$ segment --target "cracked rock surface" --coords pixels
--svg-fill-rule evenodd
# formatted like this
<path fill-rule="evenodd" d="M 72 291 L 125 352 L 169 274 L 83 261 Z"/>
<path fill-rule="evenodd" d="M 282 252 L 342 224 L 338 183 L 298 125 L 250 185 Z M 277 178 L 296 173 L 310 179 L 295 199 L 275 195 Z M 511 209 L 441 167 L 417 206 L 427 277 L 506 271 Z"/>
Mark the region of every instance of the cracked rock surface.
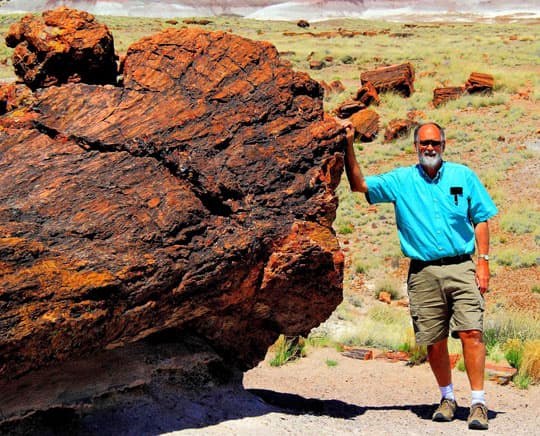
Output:
<path fill-rule="evenodd" d="M 121 67 L 124 82 L 119 86 L 78 83 L 37 89 L 30 105 L 0 116 L 0 374 L 4 384 L 42 367 L 126 345 L 156 333 L 172 329 L 200 337 L 228 361 L 243 369 L 256 365 L 279 334 L 304 335 L 330 315 L 342 298 L 343 256 L 332 228 L 337 202 L 335 193 L 343 168 L 344 131 L 323 112 L 321 88 L 305 74 L 294 72 L 269 43 L 255 42 L 222 32 L 186 29 L 171 30 L 143 39 L 131 46 Z"/>

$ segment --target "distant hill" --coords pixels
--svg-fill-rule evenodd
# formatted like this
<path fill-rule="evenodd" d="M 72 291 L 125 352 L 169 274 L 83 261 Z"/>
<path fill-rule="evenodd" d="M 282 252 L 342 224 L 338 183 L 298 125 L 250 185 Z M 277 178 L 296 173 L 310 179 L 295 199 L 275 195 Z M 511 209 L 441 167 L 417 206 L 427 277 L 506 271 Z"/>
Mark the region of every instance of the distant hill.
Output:
<path fill-rule="evenodd" d="M 63 5 L 87 11 L 97 15 L 107 15 L 161 17 L 177 17 L 235 15 L 250 18 L 273 20 L 294 20 L 302 18 L 310 20 L 317 20 L 341 17 L 370 18 L 377 19 L 383 18 L 394 19 L 405 18 L 418 20 L 423 18 L 428 20 L 447 19 L 449 15 L 457 19 L 465 19 L 471 15 L 485 18 L 501 16 L 510 16 L 517 18 L 540 17 L 540 0 L 444 0 L 435 2 L 426 0 L 300 0 L 291 1 L 277 0 L 110 0 L 106 1 L 94 0 L 0 0 L 0 13 L 27 12 L 35 12 L 58 7 Z"/>

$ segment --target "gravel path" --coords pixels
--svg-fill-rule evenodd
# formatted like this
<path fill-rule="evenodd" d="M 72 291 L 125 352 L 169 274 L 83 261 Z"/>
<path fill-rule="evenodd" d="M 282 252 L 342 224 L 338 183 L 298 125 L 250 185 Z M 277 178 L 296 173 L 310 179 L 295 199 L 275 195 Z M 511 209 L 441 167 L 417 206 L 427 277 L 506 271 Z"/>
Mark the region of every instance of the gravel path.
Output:
<path fill-rule="evenodd" d="M 220 399 L 212 405 L 212 415 L 219 414 L 219 401 L 225 401 L 227 412 L 218 424 L 168 433 L 187 435 L 260 435 L 264 434 L 281 435 L 334 435 L 357 434 L 393 435 L 450 435 L 476 433 L 467 429 L 466 421 L 470 397 L 466 373 L 454 369 L 454 383 L 459 407 L 456 419 L 450 423 L 433 423 L 430 418 L 439 394 L 432 375 L 427 364 L 409 368 L 402 362 L 393 362 L 382 360 L 361 361 L 343 356 L 333 349 L 313 349 L 307 357 L 279 368 L 270 367 L 266 361 L 245 374 L 243 384 L 247 391 L 238 395 Z M 520 390 L 512 386 L 502 386 L 487 380 L 486 387 L 488 398 L 491 435 L 529 435 L 538 434 L 540 421 L 538 414 L 540 403 L 540 386 L 533 386 L 526 390 Z M 233 419 L 227 418 L 236 403 L 237 408 Z M 327 366 L 327 359 L 337 362 L 337 366 Z M 245 413 L 242 417 L 242 407 Z"/>

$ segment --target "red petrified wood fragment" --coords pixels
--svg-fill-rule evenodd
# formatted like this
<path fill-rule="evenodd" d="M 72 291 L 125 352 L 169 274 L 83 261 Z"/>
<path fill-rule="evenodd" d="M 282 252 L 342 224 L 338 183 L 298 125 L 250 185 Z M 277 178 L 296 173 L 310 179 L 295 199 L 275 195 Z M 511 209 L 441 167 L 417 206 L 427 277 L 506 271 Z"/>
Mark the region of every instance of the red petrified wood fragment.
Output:
<path fill-rule="evenodd" d="M 362 142 L 369 142 L 373 140 L 377 134 L 379 129 L 379 115 L 375 112 L 369 109 L 364 109 L 352 115 L 350 119 L 355 128 L 355 136 L 359 138 Z"/>
<path fill-rule="evenodd" d="M 361 81 L 364 85 L 367 81 L 371 83 L 379 93 L 385 91 L 394 91 L 401 94 L 406 97 L 410 96 L 414 91 L 414 79 L 415 77 L 414 68 L 411 63 L 405 63 L 379 68 L 374 70 L 366 71 L 361 74 Z"/>
<path fill-rule="evenodd" d="M 415 121 L 410 119 L 392 119 L 389 124 L 385 131 L 384 138 L 384 142 L 391 142 L 391 141 L 407 135 L 410 131 L 410 130 L 415 128 L 419 123 Z"/>
<path fill-rule="evenodd" d="M 470 75 L 465 85 L 466 90 L 469 94 L 481 92 L 492 92 L 494 84 L 494 80 L 493 76 L 489 74 L 473 72 Z"/>
<path fill-rule="evenodd" d="M 463 94 L 465 90 L 463 86 L 458 86 L 454 87 L 447 87 L 435 88 L 433 91 L 433 106 L 437 107 L 446 102 L 452 100 L 460 98 Z"/>
<path fill-rule="evenodd" d="M 378 105 L 380 102 L 380 98 L 375 88 L 371 82 L 366 82 L 362 87 L 358 89 L 353 99 L 362 103 L 363 103 L 366 107 L 373 103 Z"/>
<path fill-rule="evenodd" d="M 112 35 L 106 26 L 96 22 L 94 16 L 85 12 L 66 8 L 60 8 L 53 11 L 44 11 L 41 17 L 28 15 L 10 27 L 6 39 L 6 45 L 15 48 L 13 55 L 13 64 L 16 74 L 32 89 L 65 83 L 115 84 L 117 75 L 117 68 Z"/>

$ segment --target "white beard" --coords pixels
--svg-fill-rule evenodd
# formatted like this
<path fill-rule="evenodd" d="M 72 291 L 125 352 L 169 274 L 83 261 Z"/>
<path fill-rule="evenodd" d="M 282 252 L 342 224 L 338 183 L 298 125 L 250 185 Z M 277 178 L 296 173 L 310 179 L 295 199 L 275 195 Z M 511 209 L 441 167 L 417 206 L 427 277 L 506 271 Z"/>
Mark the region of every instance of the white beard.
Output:
<path fill-rule="evenodd" d="M 424 167 L 431 169 L 438 168 L 442 161 L 442 151 L 441 153 L 425 151 L 424 153 L 418 152 L 419 163 Z"/>

